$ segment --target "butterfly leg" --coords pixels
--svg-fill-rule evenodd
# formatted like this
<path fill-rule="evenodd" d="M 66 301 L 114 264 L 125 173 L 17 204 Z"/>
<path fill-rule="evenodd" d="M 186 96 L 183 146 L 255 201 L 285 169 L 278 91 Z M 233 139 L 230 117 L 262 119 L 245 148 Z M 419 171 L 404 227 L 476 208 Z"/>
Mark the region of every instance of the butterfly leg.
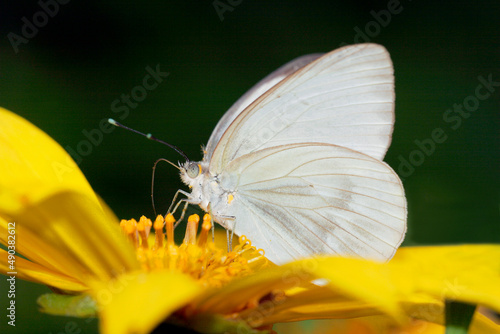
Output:
<path fill-rule="evenodd" d="M 234 230 L 236 226 L 236 217 L 234 216 L 220 216 L 222 217 L 220 218 L 233 220 L 231 231 L 229 232 L 230 228 L 226 228 L 227 244 L 228 253 L 232 251 L 232 242 L 234 234 Z"/>
<path fill-rule="evenodd" d="M 170 206 L 167 212 L 168 213 L 170 213 L 173 206 L 176 201 L 179 194 L 182 194 L 189 198 L 189 193 L 180 189 L 175 193 L 175 194 Z"/>
<path fill-rule="evenodd" d="M 209 202 L 207 209 L 208 209 L 208 213 L 210 216 L 211 222 L 212 238 L 212 242 L 216 242 L 214 241 L 215 237 L 214 226 L 215 226 L 212 212 L 211 208 L 211 204 Z"/>
<path fill-rule="evenodd" d="M 173 215 L 177 210 L 180 205 L 184 202 L 184 206 L 180 217 L 176 222 L 174 226 L 174 228 L 183 220 L 189 203 L 188 199 L 182 199 L 178 201 L 177 204 L 172 212 Z"/>
<path fill-rule="evenodd" d="M 182 203 L 184 202 L 184 207 L 182 211 L 181 216 L 176 222 L 174 226 L 174 228 L 182 221 L 185 215 L 186 209 L 187 211 L 187 206 L 189 203 L 189 197 L 190 194 L 184 191 L 179 189 L 176 193 L 167 212 L 167 214 L 174 214 Z M 184 196 L 188 197 L 187 199 L 182 199 L 177 202 L 176 201 L 179 194 L 186 195 Z M 172 212 L 172 207 L 174 207 L 173 211 Z"/>
<path fill-rule="evenodd" d="M 234 230 L 236 226 L 236 220 L 234 216 L 232 218 L 234 222 L 233 225 L 228 243 L 228 249 L 232 250 L 232 242 L 234 234 Z"/>
<path fill-rule="evenodd" d="M 222 225 L 226 230 L 227 244 L 227 251 L 230 252 L 232 251 L 232 241 L 234 234 L 234 229 L 236 225 L 236 217 L 234 216 L 217 216 L 224 220 L 229 219 L 235 221 L 232 225 L 231 232 L 229 232 L 229 228 Z M 214 226 L 215 226 L 213 217 L 214 217 L 211 207 L 210 202 L 208 205 L 208 212 L 211 218 L 212 230 L 212 240 L 214 243 Z"/>
<path fill-rule="evenodd" d="M 231 237 L 228 229 L 226 229 L 227 245 L 227 251 L 228 253 L 232 251 L 232 235 Z"/>

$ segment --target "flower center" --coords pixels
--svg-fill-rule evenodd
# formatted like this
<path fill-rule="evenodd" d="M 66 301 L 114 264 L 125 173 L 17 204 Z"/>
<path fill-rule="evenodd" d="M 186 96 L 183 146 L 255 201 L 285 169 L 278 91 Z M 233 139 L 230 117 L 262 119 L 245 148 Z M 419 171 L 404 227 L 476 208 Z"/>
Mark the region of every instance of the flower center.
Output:
<path fill-rule="evenodd" d="M 168 214 L 165 218 L 159 214 L 154 223 L 143 215 L 138 222 L 134 219 L 121 221 L 120 226 L 136 249 L 137 257 L 144 271 L 164 270 L 164 269 L 182 272 L 189 275 L 205 286 L 221 286 L 236 277 L 244 276 L 268 264 L 268 260 L 264 256 L 263 250 L 257 250 L 245 236 L 241 236 L 237 245 L 229 252 L 217 246 L 214 242 L 213 237 L 209 237 L 209 233 L 212 228 L 211 217 L 207 213 L 203 218 L 199 235 L 198 234 L 198 227 L 200 219 L 198 215 L 191 215 L 188 219 L 185 235 L 182 244 L 178 245 L 174 244 L 174 228 L 176 221 L 172 214 Z M 155 231 L 154 236 L 149 234 L 152 227 Z"/>

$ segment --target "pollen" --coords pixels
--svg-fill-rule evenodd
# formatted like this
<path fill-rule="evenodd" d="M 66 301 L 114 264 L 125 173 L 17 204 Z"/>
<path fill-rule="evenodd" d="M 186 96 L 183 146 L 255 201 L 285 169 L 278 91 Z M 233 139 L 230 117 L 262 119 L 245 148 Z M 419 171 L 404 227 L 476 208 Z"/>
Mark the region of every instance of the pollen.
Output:
<path fill-rule="evenodd" d="M 184 273 L 194 278 L 203 286 L 219 287 L 237 277 L 241 277 L 249 274 L 268 265 L 268 261 L 264 256 L 263 250 L 258 249 L 252 245 L 249 239 L 244 236 L 239 237 L 237 245 L 233 247 L 232 251 L 228 252 L 226 247 L 221 247 L 216 244 L 212 232 L 212 220 L 210 215 L 205 214 L 201 223 L 199 215 L 192 215 L 188 218 L 183 240 L 181 244 L 175 244 L 174 227 L 178 224 L 172 213 L 165 216 L 158 215 L 154 222 L 142 215 L 138 222 L 134 219 L 120 221 L 120 226 L 123 232 L 136 250 L 136 255 L 144 271 L 170 270 Z M 226 237 L 224 232 L 224 242 Z"/>

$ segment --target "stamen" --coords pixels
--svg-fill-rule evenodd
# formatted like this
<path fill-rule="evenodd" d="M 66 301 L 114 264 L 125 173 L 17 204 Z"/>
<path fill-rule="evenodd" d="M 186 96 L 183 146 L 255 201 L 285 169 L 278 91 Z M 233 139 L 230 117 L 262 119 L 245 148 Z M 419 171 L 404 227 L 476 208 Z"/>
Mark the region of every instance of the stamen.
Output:
<path fill-rule="evenodd" d="M 172 246 L 174 245 L 174 227 L 175 219 L 172 214 L 169 213 L 165 218 L 166 227 L 167 241 L 167 245 Z"/>
<path fill-rule="evenodd" d="M 164 235 L 163 233 L 164 219 L 162 215 L 158 215 L 154 223 L 155 237 L 155 242 L 153 248 L 154 251 L 163 247 L 163 243 Z"/>
<path fill-rule="evenodd" d="M 151 233 L 152 221 L 150 219 L 146 218 L 146 226 L 145 224 L 146 230 L 145 228 L 146 232 L 146 236 L 149 237 L 150 231 Z"/>
<path fill-rule="evenodd" d="M 127 222 L 127 220 L 123 219 L 122 219 L 119 224 L 119 225 L 123 232 L 125 232 L 125 226 Z"/>
<path fill-rule="evenodd" d="M 203 218 L 202 228 L 200 234 L 200 236 L 198 242 L 198 246 L 203 248 L 207 244 L 208 234 L 211 228 L 211 218 L 209 214 L 205 214 Z"/>
<path fill-rule="evenodd" d="M 194 214 L 194 215 L 189 216 L 187 225 L 186 230 L 185 237 L 183 243 L 190 244 L 194 244 L 196 243 L 196 239 L 198 227 L 199 220 L 200 220 L 198 215 Z"/>
<path fill-rule="evenodd" d="M 213 226 L 209 213 L 204 215 L 200 233 L 197 239 L 197 234 L 200 217 L 192 214 L 188 219 L 184 241 L 181 245 L 175 245 L 174 240 L 174 228 L 176 221 L 172 214 L 164 216 L 158 215 L 153 223 L 143 215 L 138 222 L 134 219 L 120 221 L 120 227 L 136 249 L 136 256 L 143 271 L 170 270 L 184 273 L 195 279 L 203 286 L 222 286 L 235 277 L 244 276 L 263 266 L 267 265 L 267 261 L 261 251 L 252 246 L 250 241 L 243 236 L 239 240 L 239 244 L 229 253 L 216 245 L 208 236 Z M 150 248 L 148 238 L 152 226 L 155 231 L 155 238 L 154 245 Z M 166 233 L 162 230 L 165 225 Z"/>
<path fill-rule="evenodd" d="M 151 220 L 146 218 L 145 216 L 141 216 L 139 223 L 137 225 L 137 230 L 141 238 L 141 246 L 146 249 L 150 248 L 149 247 L 148 244 L 148 237 L 151 227 L 152 223 Z"/>
<path fill-rule="evenodd" d="M 139 243 L 137 230 L 137 222 L 134 218 L 130 220 L 123 220 L 119 223 L 122 229 L 129 238 L 134 246 L 135 247 L 137 248 Z"/>

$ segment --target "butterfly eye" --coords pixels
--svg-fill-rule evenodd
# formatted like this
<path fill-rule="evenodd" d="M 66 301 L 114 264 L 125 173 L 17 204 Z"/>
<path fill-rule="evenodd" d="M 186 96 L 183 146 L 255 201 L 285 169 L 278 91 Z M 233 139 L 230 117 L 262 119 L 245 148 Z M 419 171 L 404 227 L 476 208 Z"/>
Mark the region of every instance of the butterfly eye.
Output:
<path fill-rule="evenodd" d="M 191 178 L 195 178 L 200 174 L 201 170 L 200 165 L 196 163 L 190 163 L 186 170 L 187 175 Z"/>

